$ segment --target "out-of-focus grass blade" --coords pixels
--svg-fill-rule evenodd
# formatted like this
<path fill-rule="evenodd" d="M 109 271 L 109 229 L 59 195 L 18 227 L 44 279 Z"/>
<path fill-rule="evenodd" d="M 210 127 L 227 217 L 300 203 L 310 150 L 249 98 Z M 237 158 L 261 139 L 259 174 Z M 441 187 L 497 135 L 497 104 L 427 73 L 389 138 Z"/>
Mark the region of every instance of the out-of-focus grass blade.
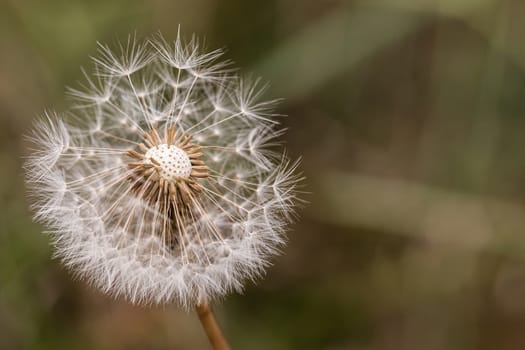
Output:
<path fill-rule="evenodd" d="M 321 221 L 345 226 L 358 227 L 390 233 L 419 237 L 437 243 L 452 244 L 469 249 L 490 251 L 523 258 L 525 254 L 525 246 L 522 242 L 525 228 L 525 207 L 516 203 L 502 201 L 492 198 L 451 191 L 421 184 L 397 180 L 369 177 L 360 175 L 334 172 L 323 174 L 313 182 L 314 199 L 309 213 Z"/>
<path fill-rule="evenodd" d="M 505 19 L 510 30 L 509 35 L 508 42 L 517 43 L 522 42 L 522 34 L 525 29 L 525 23 L 522 19 L 525 6 L 523 2 L 519 1 L 481 0 L 376 0 L 375 4 L 392 10 L 403 11 L 418 12 L 422 14 L 430 14 L 457 19 L 464 22 L 466 25 L 475 30 L 490 41 L 494 34 L 493 21 L 495 11 L 501 11 L 504 7 L 512 15 Z M 508 59 L 523 70 L 525 70 L 525 45 L 507 45 L 503 42 L 492 42 L 495 49 L 506 55 Z M 367 4 L 368 0 L 361 0 L 362 3 Z"/>
<path fill-rule="evenodd" d="M 331 79 L 350 69 L 367 57 L 385 48 L 418 29 L 425 21 L 425 17 L 402 11 L 394 11 L 377 8 L 358 8 L 350 10 L 339 10 L 334 12 L 286 40 L 255 67 L 254 71 L 273 83 L 271 93 L 291 99 L 304 96 L 317 89 Z"/>

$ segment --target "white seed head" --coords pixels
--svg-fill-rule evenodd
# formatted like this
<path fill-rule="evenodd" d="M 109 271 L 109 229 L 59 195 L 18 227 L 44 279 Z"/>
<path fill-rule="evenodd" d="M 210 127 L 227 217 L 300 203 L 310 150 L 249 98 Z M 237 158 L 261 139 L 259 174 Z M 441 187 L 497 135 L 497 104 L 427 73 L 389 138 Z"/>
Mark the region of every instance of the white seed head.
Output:
<path fill-rule="evenodd" d="M 178 177 L 189 178 L 192 168 L 191 162 L 189 156 L 181 149 L 174 145 L 160 144 L 161 145 L 151 147 L 145 154 L 145 164 L 152 164 L 152 160 L 157 163 L 160 168 L 160 176 L 169 181 L 175 181 Z"/>
<path fill-rule="evenodd" d="M 69 90 L 74 102 L 71 110 L 61 115 L 47 114 L 36 123 L 30 137 L 33 147 L 25 165 L 35 218 L 47 226 L 58 257 L 78 276 L 85 279 L 106 293 L 140 304 L 161 304 L 174 302 L 189 307 L 242 289 L 245 281 L 260 276 L 283 244 L 285 229 L 293 216 L 298 183 L 297 162 L 290 162 L 274 140 L 283 133 L 272 111 L 273 102 L 259 101 L 261 91 L 257 82 L 246 81 L 234 75 L 226 63 L 217 62 L 222 51 L 202 53 L 195 37 L 186 44 L 179 36 L 172 45 L 157 37 L 139 45 L 132 38 L 115 53 L 101 44 L 93 75 L 86 74 L 86 81 L 80 90 Z"/>

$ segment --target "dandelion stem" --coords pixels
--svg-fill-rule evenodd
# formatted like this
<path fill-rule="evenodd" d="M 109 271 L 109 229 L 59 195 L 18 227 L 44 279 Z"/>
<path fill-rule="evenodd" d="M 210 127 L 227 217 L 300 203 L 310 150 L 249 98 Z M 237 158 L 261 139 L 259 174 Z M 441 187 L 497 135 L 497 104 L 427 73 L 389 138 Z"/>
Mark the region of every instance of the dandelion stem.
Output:
<path fill-rule="evenodd" d="M 196 310 L 203 327 L 214 350 L 229 350 L 230 348 L 220 328 L 210 307 L 207 303 L 204 303 L 196 306 Z"/>

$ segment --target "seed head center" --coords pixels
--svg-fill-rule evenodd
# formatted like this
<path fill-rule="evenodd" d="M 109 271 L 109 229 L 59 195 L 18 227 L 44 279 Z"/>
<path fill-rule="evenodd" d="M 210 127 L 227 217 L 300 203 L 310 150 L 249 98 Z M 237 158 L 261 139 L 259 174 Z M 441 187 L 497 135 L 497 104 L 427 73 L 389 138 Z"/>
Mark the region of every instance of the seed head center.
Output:
<path fill-rule="evenodd" d="M 152 147 L 145 153 L 145 163 L 156 165 L 159 169 L 159 175 L 166 180 L 173 183 L 178 178 L 187 178 L 191 175 L 192 167 L 191 160 L 186 152 L 180 148 L 174 145 L 160 144 L 160 145 Z"/>

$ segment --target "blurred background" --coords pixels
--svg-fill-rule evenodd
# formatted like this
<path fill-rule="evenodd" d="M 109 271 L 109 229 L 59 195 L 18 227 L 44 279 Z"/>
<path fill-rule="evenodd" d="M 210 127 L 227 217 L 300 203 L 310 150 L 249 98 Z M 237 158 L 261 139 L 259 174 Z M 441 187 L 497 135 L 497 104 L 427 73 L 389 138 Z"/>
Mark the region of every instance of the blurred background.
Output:
<path fill-rule="evenodd" d="M 285 141 L 292 157 L 302 156 L 308 204 L 289 234 L 289 244 L 262 281 L 214 306 L 233 349 L 345 349 L 357 350 L 402 349 L 525 349 L 525 69 L 525 2 L 521 0 L 276 0 L 256 1 L 234 0 L 115 0 L 74 1 L 0 0 L 0 349 L 208 349 L 208 344 L 196 316 L 172 307 L 144 309 L 111 299 L 75 280 L 54 259 L 41 227 L 31 222 L 24 196 L 21 156 L 26 152 L 22 136 L 34 117 L 46 109 L 66 110 L 65 87 L 81 80 L 80 66 L 89 66 L 89 56 L 96 53 L 96 41 L 111 43 L 136 31 L 142 37 L 160 30 L 167 39 L 175 38 L 179 23 L 184 33 L 204 37 L 209 48 L 227 47 L 227 55 L 243 72 L 261 76 L 271 83 L 265 98 L 285 97 L 277 112 L 289 115 L 283 121 L 289 129 Z"/>

